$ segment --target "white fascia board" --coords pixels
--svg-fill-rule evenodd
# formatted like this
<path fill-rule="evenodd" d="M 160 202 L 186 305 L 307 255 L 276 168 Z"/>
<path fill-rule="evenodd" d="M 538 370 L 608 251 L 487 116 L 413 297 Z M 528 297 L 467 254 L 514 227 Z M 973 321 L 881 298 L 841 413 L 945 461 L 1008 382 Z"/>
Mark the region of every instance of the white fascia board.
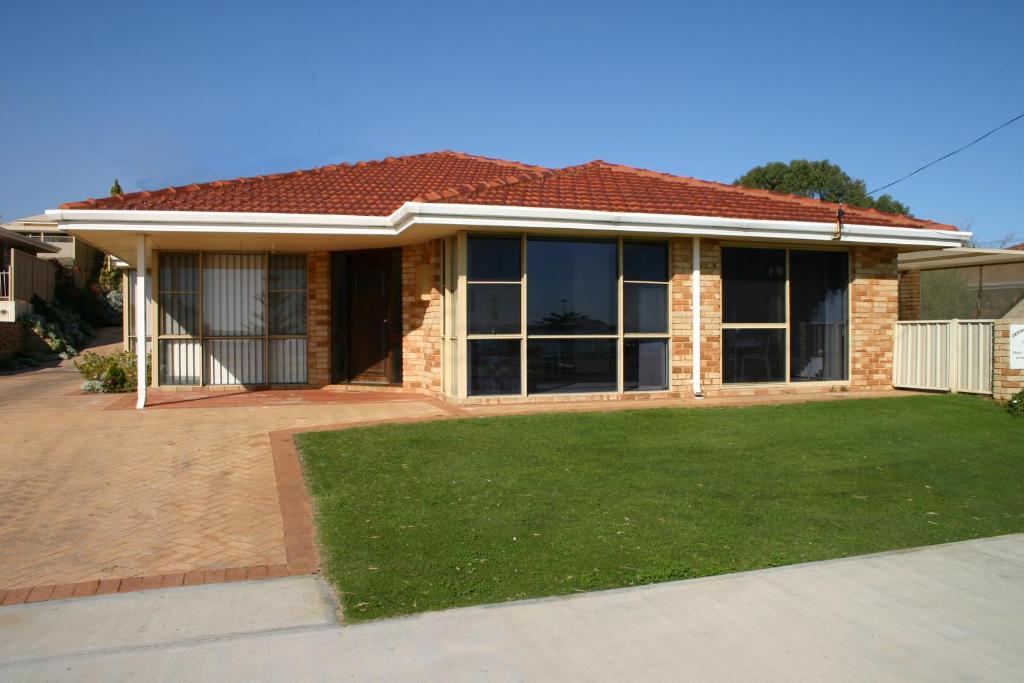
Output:
<path fill-rule="evenodd" d="M 216 212 L 72 210 L 48 210 L 47 215 L 73 231 L 180 232 L 230 234 L 277 234 L 393 237 L 421 225 L 503 229 L 577 230 L 591 232 L 635 233 L 757 240 L 833 241 L 835 225 L 828 223 L 736 219 L 716 217 L 612 212 L 526 207 L 407 202 L 389 216 L 366 216 Z M 970 238 L 972 233 L 910 228 L 896 228 L 847 224 L 843 228 L 842 243 L 927 247 L 958 247 Z"/>
<path fill-rule="evenodd" d="M 256 234 L 277 235 L 352 236 L 372 236 L 393 237 L 398 233 L 392 228 L 310 226 L 217 224 L 167 223 L 160 224 L 132 223 L 88 223 L 75 221 L 62 224 L 62 231 L 75 233 L 84 232 L 118 232 L 156 234 L 167 233 L 184 233 L 230 235 L 252 235 Z"/>
<path fill-rule="evenodd" d="M 240 225 L 269 226 L 283 230 L 296 226 L 316 226 L 391 227 L 391 217 L 323 214 L 304 214 L 225 212 L 163 211 L 52 209 L 46 212 L 54 221 L 65 222 L 154 224 L 192 224 L 236 226 Z"/>
<path fill-rule="evenodd" d="M 625 213 L 542 208 L 407 202 L 395 215 L 400 229 L 414 223 L 496 227 L 508 227 L 554 229 L 581 229 L 595 231 L 636 232 L 672 235 L 722 237 L 734 238 L 832 241 L 836 224 L 792 221 L 777 221 L 665 214 Z M 911 246 L 960 246 L 971 237 L 971 233 L 913 228 L 897 228 L 851 224 L 844 224 L 841 242 Z"/>

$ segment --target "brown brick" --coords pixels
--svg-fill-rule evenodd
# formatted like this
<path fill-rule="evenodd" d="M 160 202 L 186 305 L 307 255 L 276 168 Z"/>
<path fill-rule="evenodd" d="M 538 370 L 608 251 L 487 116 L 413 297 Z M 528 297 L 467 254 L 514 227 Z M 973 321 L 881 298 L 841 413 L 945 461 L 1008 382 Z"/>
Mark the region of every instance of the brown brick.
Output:
<path fill-rule="evenodd" d="M 73 597 L 76 586 L 75 584 L 61 584 L 56 586 L 49 598 L 51 600 L 56 600 L 65 599 Z"/>
<path fill-rule="evenodd" d="M 25 602 L 32 590 L 31 588 L 9 589 L 0 604 L 5 605 L 21 604 Z"/>
<path fill-rule="evenodd" d="M 225 569 L 210 569 L 205 572 L 205 583 L 223 583 L 225 580 Z"/>
<path fill-rule="evenodd" d="M 206 571 L 201 569 L 198 570 L 195 570 L 185 573 L 183 579 L 183 585 L 187 586 L 205 584 L 205 579 Z"/>
<path fill-rule="evenodd" d="M 246 579 L 265 579 L 268 575 L 268 567 L 265 565 L 260 565 L 247 568 Z"/>
<path fill-rule="evenodd" d="M 162 587 L 175 587 L 182 586 L 184 582 L 184 573 L 165 574 L 162 578 Z"/>
<path fill-rule="evenodd" d="M 39 586 L 33 588 L 24 602 L 29 603 L 49 600 L 54 590 L 55 586 L 51 585 Z"/>
<path fill-rule="evenodd" d="M 236 568 L 230 568 L 225 571 L 224 577 L 224 581 L 228 582 L 232 582 L 245 580 L 246 576 L 246 568 L 234 567 Z"/>
<path fill-rule="evenodd" d="M 97 592 L 98 587 L 100 583 L 97 579 L 93 581 L 88 581 L 75 584 L 73 595 L 75 597 L 85 597 L 93 595 Z"/>

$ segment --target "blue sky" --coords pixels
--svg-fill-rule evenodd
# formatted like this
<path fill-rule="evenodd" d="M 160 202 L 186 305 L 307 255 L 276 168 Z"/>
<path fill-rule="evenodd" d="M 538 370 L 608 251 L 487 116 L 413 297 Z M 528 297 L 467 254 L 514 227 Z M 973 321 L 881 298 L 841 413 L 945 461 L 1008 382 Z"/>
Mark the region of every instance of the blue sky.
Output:
<path fill-rule="evenodd" d="M 575 165 L 595 158 L 729 183 L 752 166 L 772 160 L 828 158 L 875 188 L 1024 111 L 1024 52 L 1020 49 L 1024 2 L 702 2 L 331 3 L 47 2 L 5 2 L 0 9 L 0 211 L 5 221 L 90 196 L 104 196 L 115 176 L 128 191 L 448 148 L 551 166 Z M 1015 231 L 1024 241 L 1024 129 L 1023 120 L 959 155 L 892 189 L 919 216 L 970 226 L 985 241 Z"/>

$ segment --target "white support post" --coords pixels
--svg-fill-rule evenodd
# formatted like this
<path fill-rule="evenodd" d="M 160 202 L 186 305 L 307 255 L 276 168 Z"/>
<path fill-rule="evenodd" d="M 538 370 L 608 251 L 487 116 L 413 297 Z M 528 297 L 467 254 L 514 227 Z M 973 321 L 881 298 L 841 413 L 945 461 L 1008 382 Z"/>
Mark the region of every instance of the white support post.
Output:
<path fill-rule="evenodd" d="M 137 409 L 143 409 L 146 403 L 147 365 L 147 304 L 149 296 L 146 256 L 146 238 L 144 234 L 138 234 L 136 238 L 136 275 L 135 300 L 133 304 L 135 308 L 135 328 L 136 350 L 137 380 Z"/>
<path fill-rule="evenodd" d="M 695 397 L 702 398 L 701 375 L 701 291 L 700 280 L 701 276 L 700 259 L 700 237 L 692 237 L 692 265 L 691 278 L 692 300 L 692 388 Z"/>

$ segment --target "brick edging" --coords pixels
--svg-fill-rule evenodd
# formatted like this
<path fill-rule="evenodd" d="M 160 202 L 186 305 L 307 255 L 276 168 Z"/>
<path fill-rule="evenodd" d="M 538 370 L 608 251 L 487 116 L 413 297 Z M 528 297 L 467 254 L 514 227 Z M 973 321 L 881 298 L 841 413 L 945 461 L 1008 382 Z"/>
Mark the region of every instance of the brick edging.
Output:
<path fill-rule="evenodd" d="M 294 430 L 278 430 L 269 434 L 277 486 L 278 500 L 281 512 L 286 561 L 290 575 L 315 573 L 320 565 L 313 521 L 311 500 L 303 478 L 300 460 L 293 442 Z"/>
<path fill-rule="evenodd" d="M 314 574 L 318 571 L 319 559 L 312 520 L 310 499 L 303 480 L 300 463 L 291 436 L 302 429 L 274 431 L 269 434 L 279 504 L 282 516 L 286 563 L 221 569 L 198 569 L 186 572 L 146 576 L 98 579 L 74 583 L 56 584 L 0 590 L 0 606 L 165 588 L 254 580 L 281 578 L 289 576 Z"/>
<path fill-rule="evenodd" d="M 0 589 L 0 605 L 7 605 L 163 588 L 315 574 L 319 571 L 319 555 L 313 521 L 311 500 L 303 478 L 301 464 L 293 439 L 296 434 L 357 428 L 389 424 L 408 424 L 482 416 L 436 399 L 424 400 L 440 409 L 442 414 L 397 418 L 385 418 L 307 426 L 277 430 L 269 433 L 278 497 L 282 518 L 286 563 L 222 569 L 199 569 L 183 573 L 101 579 L 70 584 L 48 585 L 11 589 Z M 584 410 L 606 411 L 613 409 L 607 401 L 588 406 L 580 404 L 550 405 L 546 409 L 560 412 L 573 412 Z M 639 401 L 616 407 L 622 410 L 661 407 L 659 402 Z M 876 392 L 854 392 L 830 397 L 856 399 L 872 398 Z M 728 401 L 712 400 L 705 403 L 694 402 L 684 407 L 730 405 Z M 887 396 L 911 395 L 916 392 L 886 391 L 877 394 Z M 527 405 L 522 411 L 509 410 L 499 414 L 508 416 L 532 412 Z M 794 402 L 814 401 L 815 395 L 799 396 Z M 683 407 L 676 401 L 666 401 L 664 405 Z"/>

